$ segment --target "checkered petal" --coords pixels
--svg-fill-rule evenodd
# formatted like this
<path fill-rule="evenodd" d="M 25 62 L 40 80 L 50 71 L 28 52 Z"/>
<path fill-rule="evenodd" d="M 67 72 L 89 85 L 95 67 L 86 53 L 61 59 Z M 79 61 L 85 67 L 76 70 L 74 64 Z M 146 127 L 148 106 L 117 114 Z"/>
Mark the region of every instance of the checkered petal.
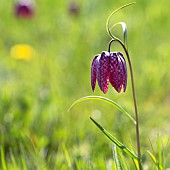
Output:
<path fill-rule="evenodd" d="M 119 52 L 118 55 L 121 60 L 123 67 L 123 84 L 122 82 L 123 88 L 124 93 L 126 91 L 127 81 L 127 71 L 126 62 L 124 57 L 122 53 Z"/>
<path fill-rule="evenodd" d="M 108 52 L 102 52 L 100 56 L 98 56 L 97 61 L 98 61 L 97 64 L 97 78 L 98 84 L 100 88 L 103 92 L 104 93 L 106 93 L 108 91 L 109 79 L 109 74 L 110 76 L 109 69 L 109 61 L 110 53 Z"/>
<path fill-rule="evenodd" d="M 93 60 L 92 62 L 91 69 L 91 85 L 93 92 L 95 90 L 96 80 L 96 70 L 97 62 L 98 64 L 97 57 L 100 55 L 96 55 Z"/>
<path fill-rule="evenodd" d="M 110 55 L 110 75 L 109 80 L 111 84 L 115 89 L 118 92 L 120 92 L 122 88 L 122 84 L 124 87 L 124 91 L 126 86 L 125 83 L 126 85 L 126 80 L 127 74 L 125 70 L 126 67 L 124 66 L 123 61 L 126 61 L 124 60 L 123 60 L 122 56 L 123 56 L 121 53 L 117 52 L 111 52 Z"/>

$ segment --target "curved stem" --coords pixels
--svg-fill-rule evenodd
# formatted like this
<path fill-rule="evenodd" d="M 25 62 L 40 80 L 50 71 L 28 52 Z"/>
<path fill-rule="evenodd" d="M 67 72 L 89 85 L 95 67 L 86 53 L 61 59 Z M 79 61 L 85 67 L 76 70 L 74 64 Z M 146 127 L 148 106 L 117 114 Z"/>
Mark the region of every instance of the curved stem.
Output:
<path fill-rule="evenodd" d="M 127 4 L 126 4 L 118 8 L 111 13 L 108 18 L 106 22 L 106 29 L 108 33 L 110 36 L 111 37 L 115 39 L 116 39 L 118 38 L 114 36 L 111 32 L 109 27 L 109 23 L 112 16 L 114 14 L 120 10 L 128 6 L 135 4 L 137 2 L 132 2 Z"/>
<path fill-rule="evenodd" d="M 130 58 L 128 51 L 122 42 L 122 41 L 117 38 L 116 39 L 112 39 L 109 44 L 108 50 L 110 53 L 110 49 L 112 42 L 117 41 L 123 48 L 126 54 L 128 61 L 130 72 L 131 79 L 132 91 L 134 106 L 136 121 L 136 135 L 137 145 L 138 157 L 141 158 L 140 143 L 140 139 L 139 126 L 139 122 L 138 113 L 137 104 L 135 90 L 134 79 L 132 66 Z M 142 170 L 141 160 L 140 158 L 138 162 L 139 166 L 139 169 Z"/>

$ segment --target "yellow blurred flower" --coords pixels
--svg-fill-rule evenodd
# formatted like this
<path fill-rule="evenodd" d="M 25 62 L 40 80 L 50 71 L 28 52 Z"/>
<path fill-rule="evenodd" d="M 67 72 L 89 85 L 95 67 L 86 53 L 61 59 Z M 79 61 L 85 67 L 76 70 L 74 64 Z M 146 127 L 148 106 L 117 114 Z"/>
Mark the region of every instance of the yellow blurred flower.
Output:
<path fill-rule="evenodd" d="M 29 61 L 33 57 L 35 52 L 33 48 L 34 47 L 29 46 L 31 45 L 25 44 L 19 44 L 12 46 L 12 47 L 10 51 L 11 57 L 16 58 L 14 59 Z"/>

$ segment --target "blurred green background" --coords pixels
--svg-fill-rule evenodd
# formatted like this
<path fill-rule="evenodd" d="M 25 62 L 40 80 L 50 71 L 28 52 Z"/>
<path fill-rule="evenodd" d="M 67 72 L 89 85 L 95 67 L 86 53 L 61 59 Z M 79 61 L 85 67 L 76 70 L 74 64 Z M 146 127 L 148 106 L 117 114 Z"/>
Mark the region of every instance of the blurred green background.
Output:
<path fill-rule="evenodd" d="M 99 95 L 110 98 L 121 105 L 134 117 L 134 112 L 131 91 L 130 76 L 128 79 L 127 91 L 124 93 L 117 94 L 114 89 L 110 86 L 107 94 L 103 94 L 97 85 L 95 92 L 92 92 L 90 84 L 90 72 L 91 62 L 94 55 L 106 50 L 109 42 L 110 38 L 106 31 L 105 26 L 106 21 L 111 12 L 129 1 L 103 0 L 77 0 L 73 1 L 78 5 L 78 11 L 75 13 L 70 11 L 70 5 L 72 1 L 36 0 L 35 16 L 30 19 L 17 18 L 14 13 L 14 9 L 15 1 L 11 1 L 1 0 L 0 5 L 0 124 L 1 168 L 7 167 L 7 169 L 23 169 L 24 166 L 30 169 L 107 169 L 112 163 L 112 144 L 96 127 L 88 118 L 92 116 L 121 141 L 128 146 L 132 144 L 136 149 L 135 134 L 135 127 L 122 115 L 113 106 L 97 101 L 87 101 L 76 106 L 69 112 L 66 111 L 72 103 L 79 98 L 88 95 Z M 169 66 L 170 68 L 169 49 L 170 40 L 169 36 L 170 24 L 169 20 L 170 16 L 169 9 L 170 2 L 167 0 L 158 1 L 150 0 L 138 0 L 136 4 L 120 11 L 112 18 L 111 22 L 125 21 L 128 28 L 128 44 L 134 71 L 137 99 L 139 110 L 142 152 L 145 165 L 152 169 L 153 165 L 151 160 L 145 153 L 147 149 L 152 150 L 157 154 L 156 141 L 158 136 L 160 136 L 165 147 L 168 141 L 170 129 L 169 117 L 170 101 L 170 77 Z M 18 59 L 11 56 L 11 48 L 18 44 L 29 44 L 34 50 L 34 54 L 30 60 Z M 165 152 L 167 167 L 170 163 L 169 147 L 167 147 Z M 121 47 L 112 45 L 112 51 L 118 51 Z M 128 160 L 131 167 L 132 161 Z M 117 36 L 122 36 L 119 32 Z"/>

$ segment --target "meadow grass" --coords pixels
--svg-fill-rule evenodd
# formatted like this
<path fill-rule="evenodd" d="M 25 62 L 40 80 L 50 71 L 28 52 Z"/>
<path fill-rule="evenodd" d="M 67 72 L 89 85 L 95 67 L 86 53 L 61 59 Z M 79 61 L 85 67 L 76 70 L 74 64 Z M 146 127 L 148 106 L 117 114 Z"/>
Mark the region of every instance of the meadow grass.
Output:
<path fill-rule="evenodd" d="M 135 132 L 134 127 L 129 120 L 112 106 L 100 101 L 86 101 L 79 104 L 67 113 L 67 111 L 73 102 L 79 98 L 88 95 L 99 95 L 110 98 L 120 104 L 134 117 L 133 104 L 129 79 L 126 93 L 117 94 L 114 89 L 110 86 L 108 94 L 103 95 L 97 86 L 95 93 L 92 92 L 90 85 L 90 68 L 91 62 L 95 54 L 99 53 L 103 50 L 107 50 L 107 44 L 110 40 L 105 28 L 105 22 L 110 13 L 119 6 L 124 5 L 123 1 L 119 2 L 114 0 L 103 1 L 95 0 L 79 0 L 75 1 L 80 5 L 79 13 L 75 15 L 71 15 L 68 10 L 70 1 L 44 1 L 36 0 L 36 15 L 30 20 L 19 19 L 14 16 L 14 2 L 2 0 L 0 3 L 0 16 L 1 16 L 0 27 L 0 100 L 0 168 L 4 170 L 9 169 L 59 169 L 63 170 L 68 169 L 115 169 L 112 150 L 112 144 L 94 125 L 89 118 L 91 116 L 100 123 L 122 142 L 129 146 L 133 146 L 136 151 Z M 141 140 L 141 146 L 143 158 L 143 162 L 145 169 L 156 169 L 152 159 L 147 155 L 147 150 L 154 154 L 156 158 L 160 159 L 160 150 L 163 152 L 166 166 L 170 168 L 169 141 L 169 108 L 170 98 L 169 45 L 170 41 L 168 34 L 170 28 L 169 17 L 169 0 L 163 0 L 159 2 L 143 0 L 116 15 L 113 22 L 120 21 L 126 21 L 128 29 L 128 39 L 129 49 L 134 69 L 134 73 L 139 113 Z M 28 44 L 33 48 L 35 52 L 32 58 L 28 61 L 14 59 L 11 55 L 11 48 L 17 44 Z M 133 169 L 133 161 L 124 155 L 130 169 Z M 116 50 L 112 46 L 112 51 Z M 162 142 L 157 142 L 159 138 Z"/>

